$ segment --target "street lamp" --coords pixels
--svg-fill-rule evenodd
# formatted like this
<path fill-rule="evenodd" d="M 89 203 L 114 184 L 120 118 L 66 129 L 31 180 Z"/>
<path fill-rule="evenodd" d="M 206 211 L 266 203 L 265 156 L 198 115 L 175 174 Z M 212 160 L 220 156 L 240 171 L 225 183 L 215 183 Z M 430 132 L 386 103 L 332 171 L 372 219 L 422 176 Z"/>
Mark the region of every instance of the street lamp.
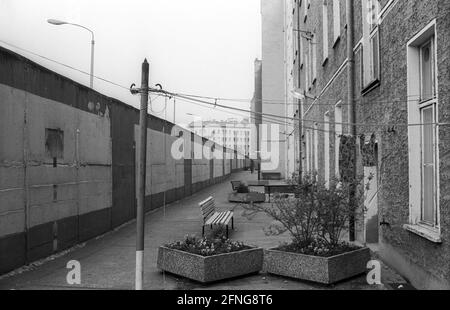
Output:
<path fill-rule="evenodd" d="M 54 19 L 48 19 L 47 22 L 53 25 L 59 26 L 62 25 L 70 25 L 82 28 L 90 32 L 92 37 L 91 42 L 91 58 L 90 77 L 90 86 L 93 90 L 94 78 L 94 53 L 95 41 L 94 32 L 88 28 L 84 26 L 77 24 Z"/>

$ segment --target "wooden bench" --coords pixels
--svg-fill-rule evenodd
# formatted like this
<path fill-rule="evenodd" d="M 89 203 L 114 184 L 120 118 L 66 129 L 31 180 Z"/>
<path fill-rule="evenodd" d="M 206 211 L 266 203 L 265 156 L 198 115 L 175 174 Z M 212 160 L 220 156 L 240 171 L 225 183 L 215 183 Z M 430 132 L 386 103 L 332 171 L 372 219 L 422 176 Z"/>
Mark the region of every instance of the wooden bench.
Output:
<path fill-rule="evenodd" d="M 210 197 L 205 200 L 199 203 L 199 206 L 201 210 L 203 219 L 202 236 L 204 236 L 205 226 L 210 226 L 212 230 L 214 225 L 221 225 L 226 226 L 226 236 L 228 239 L 228 226 L 231 220 L 232 229 L 234 229 L 234 220 L 232 211 L 216 212 L 215 207 L 215 201 L 213 197 Z"/>

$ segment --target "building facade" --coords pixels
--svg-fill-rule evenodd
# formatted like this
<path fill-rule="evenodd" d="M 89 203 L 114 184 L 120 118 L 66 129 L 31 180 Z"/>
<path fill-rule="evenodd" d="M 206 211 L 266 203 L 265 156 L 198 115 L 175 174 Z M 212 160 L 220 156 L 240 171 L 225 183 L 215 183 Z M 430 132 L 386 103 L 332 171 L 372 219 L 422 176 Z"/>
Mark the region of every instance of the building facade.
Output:
<path fill-rule="evenodd" d="M 286 165 L 287 163 L 287 153 L 286 134 L 288 130 L 285 120 L 287 113 L 285 102 L 287 89 L 285 68 L 286 58 L 286 52 L 284 48 L 286 39 L 285 32 L 285 1 L 281 0 L 261 0 L 262 32 L 262 112 L 263 114 L 260 138 L 261 147 L 268 149 L 270 144 L 277 148 L 276 161 L 273 161 L 274 164 L 267 164 L 268 158 L 261 158 L 261 173 L 263 178 L 283 178 L 287 177 Z"/>
<path fill-rule="evenodd" d="M 357 151 L 357 171 L 371 185 L 366 191 L 366 214 L 356 222 L 356 239 L 364 243 L 375 244 L 381 257 L 410 281 L 417 288 L 450 288 L 450 196 L 450 156 L 449 144 L 450 132 L 450 109 L 447 103 L 450 98 L 450 2 L 443 0 L 410 1 L 392 0 L 359 0 L 355 1 L 337 0 L 287 0 L 284 21 L 287 41 L 285 45 L 286 61 L 293 63 L 292 73 L 286 70 L 285 93 L 303 93 L 300 111 L 288 110 L 292 98 L 286 95 L 285 108 L 289 117 L 294 118 L 299 111 L 302 116 L 302 126 L 294 131 L 296 138 L 289 143 L 289 147 L 301 152 L 302 171 L 317 173 L 322 181 L 328 184 L 340 176 L 343 163 L 339 150 L 345 137 L 356 133 Z M 295 146 L 295 141 L 301 138 L 302 144 Z M 263 59 L 264 68 L 268 65 Z"/>
<path fill-rule="evenodd" d="M 210 121 L 194 122 L 189 125 L 189 129 L 196 134 L 218 144 L 223 145 L 232 150 L 238 151 L 238 153 L 249 157 L 250 153 L 252 127 L 248 119 L 239 120 L 234 118 L 230 118 L 225 121 L 218 121 L 214 120 Z"/>
<path fill-rule="evenodd" d="M 254 94 L 251 103 L 251 118 L 250 118 L 252 126 L 251 132 L 250 153 L 250 157 L 253 159 L 257 159 L 259 150 L 260 152 L 259 141 L 259 129 L 262 122 L 262 61 L 256 58 L 254 64 L 255 71 Z"/>

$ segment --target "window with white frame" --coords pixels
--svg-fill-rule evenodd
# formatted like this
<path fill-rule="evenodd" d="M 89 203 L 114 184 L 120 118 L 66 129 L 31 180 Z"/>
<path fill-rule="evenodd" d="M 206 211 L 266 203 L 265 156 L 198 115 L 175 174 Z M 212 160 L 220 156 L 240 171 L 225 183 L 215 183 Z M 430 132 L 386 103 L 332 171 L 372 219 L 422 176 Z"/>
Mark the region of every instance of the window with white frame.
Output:
<path fill-rule="evenodd" d="M 410 209 L 409 223 L 415 227 L 414 231 L 419 230 L 421 235 L 435 242 L 440 241 L 439 204 L 439 163 L 438 148 L 439 142 L 438 113 L 436 59 L 436 39 L 435 20 L 410 41 L 407 46 L 408 54 L 407 70 L 408 74 L 408 96 L 412 101 L 408 105 L 408 123 L 418 123 L 422 126 L 409 126 L 408 131 L 409 157 Z"/>
<path fill-rule="evenodd" d="M 323 34 L 322 38 L 323 42 L 323 62 L 325 62 L 328 57 L 328 9 L 327 0 L 323 0 L 322 7 L 322 26 Z"/>
<path fill-rule="evenodd" d="M 310 62 L 310 49 L 309 40 L 306 40 L 305 45 L 305 62 L 304 66 L 305 76 L 305 89 L 308 89 L 310 85 L 311 84 L 309 84 L 311 72 L 310 74 L 311 69 Z"/>
<path fill-rule="evenodd" d="M 314 159 L 314 172 L 317 173 L 318 173 L 319 169 L 319 154 L 318 150 L 319 144 L 319 130 L 318 125 L 316 122 L 314 125 L 314 129 L 313 133 L 314 135 L 314 139 L 313 143 L 314 143 L 313 147 Z"/>
<path fill-rule="evenodd" d="M 341 137 L 343 133 L 343 128 L 342 124 L 343 120 L 342 109 L 341 102 L 338 102 L 335 107 L 335 175 L 337 179 L 340 179 L 339 162 L 339 152 Z"/>
<path fill-rule="evenodd" d="M 304 54 L 303 56 L 304 51 L 303 47 L 304 43 L 303 40 L 303 38 L 300 34 L 299 47 L 299 54 L 300 58 L 299 62 L 300 62 L 299 64 L 301 68 L 303 67 L 304 63 Z"/>
<path fill-rule="evenodd" d="M 305 17 L 304 18 L 304 22 L 306 22 L 308 14 L 308 12 L 310 5 L 310 0 L 305 0 L 304 3 L 304 13 Z"/>
<path fill-rule="evenodd" d="M 362 47 L 363 54 L 362 69 L 362 83 L 363 89 L 369 86 L 380 79 L 379 48 L 379 37 L 378 22 L 379 4 L 379 0 L 363 0 L 362 4 L 363 28 L 363 42 Z"/>
<path fill-rule="evenodd" d="M 309 43 L 311 54 L 311 66 L 310 64 L 311 70 L 311 80 L 310 78 L 311 86 L 316 81 L 317 77 L 317 44 L 311 39 L 310 41 L 309 39 Z"/>
<path fill-rule="evenodd" d="M 333 0 L 333 31 L 334 35 L 333 37 L 333 41 L 335 44 L 340 37 L 340 31 L 341 18 L 340 13 L 341 15 L 340 8 L 340 0 Z"/>
<path fill-rule="evenodd" d="M 436 153 L 436 126 L 434 125 L 436 122 L 436 117 L 435 104 L 430 104 L 420 109 L 421 121 L 423 125 L 421 138 L 422 150 L 421 162 L 422 170 L 422 199 L 421 222 L 422 222 L 433 227 L 437 225 L 437 202 L 436 187 L 437 173 L 436 160 L 437 162 Z"/>
<path fill-rule="evenodd" d="M 326 112 L 324 116 L 324 173 L 325 185 L 328 189 L 329 188 L 330 182 L 330 121 L 329 112 Z"/>
<path fill-rule="evenodd" d="M 420 98 L 422 102 L 435 98 L 435 84 L 434 47 L 434 35 L 425 43 L 420 47 L 420 60 L 421 94 Z"/>
<path fill-rule="evenodd" d="M 311 139 L 309 130 L 306 131 L 305 151 L 306 155 L 305 157 L 306 165 L 306 169 L 307 173 L 310 173 L 311 171 L 311 154 L 310 141 Z"/>

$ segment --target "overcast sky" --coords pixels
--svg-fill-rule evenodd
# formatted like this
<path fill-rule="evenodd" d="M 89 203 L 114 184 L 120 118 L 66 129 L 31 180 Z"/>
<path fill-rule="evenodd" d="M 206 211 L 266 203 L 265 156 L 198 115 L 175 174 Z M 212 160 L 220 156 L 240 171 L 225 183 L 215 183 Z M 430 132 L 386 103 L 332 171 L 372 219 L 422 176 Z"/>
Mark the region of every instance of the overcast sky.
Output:
<path fill-rule="evenodd" d="M 0 0 L 0 39 L 36 53 L 89 72 L 90 56 L 90 33 L 72 26 L 52 26 L 45 21 L 49 18 L 60 19 L 84 25 L 94 30 L 96 36 L 95 75 L 102 77 L 128 87 L 133 83 L 140 84 L 140 70 L 143 59 L 147 58 L 150 63 L 150 78 L 152 84 L 161 83 L 166 90 L 216 97 L 237 98 L 252 98 L 254 89 L 254 58 L 261 58 L 261 31 L 260 0 L 60 0 Z M 177 105 L 177 122 L 187 122 L 193 118 L 185 113 L 199 114 L 205 119 L 222 119 L 239 116 L 209 109 L 179 101 Z M 89 85 L 89 77 L 71 70 L 10 47 L 0 42 L 2 46 L 14 50 L 39 63 L 78 82 Z M 107 95 L 121 100 L 135 107 L 139 107 L 139 98 L 131 96 L 126 90 L 95 80 L 95 89 Z M 153 106 L 154 114 L 163 117 L 163 100 L 159 99 Z M 173 121 L 173 101 L 168 104 L 167 119 Z M 249 103 L 234 103 L 238 107 L 249 109 Z"/>

